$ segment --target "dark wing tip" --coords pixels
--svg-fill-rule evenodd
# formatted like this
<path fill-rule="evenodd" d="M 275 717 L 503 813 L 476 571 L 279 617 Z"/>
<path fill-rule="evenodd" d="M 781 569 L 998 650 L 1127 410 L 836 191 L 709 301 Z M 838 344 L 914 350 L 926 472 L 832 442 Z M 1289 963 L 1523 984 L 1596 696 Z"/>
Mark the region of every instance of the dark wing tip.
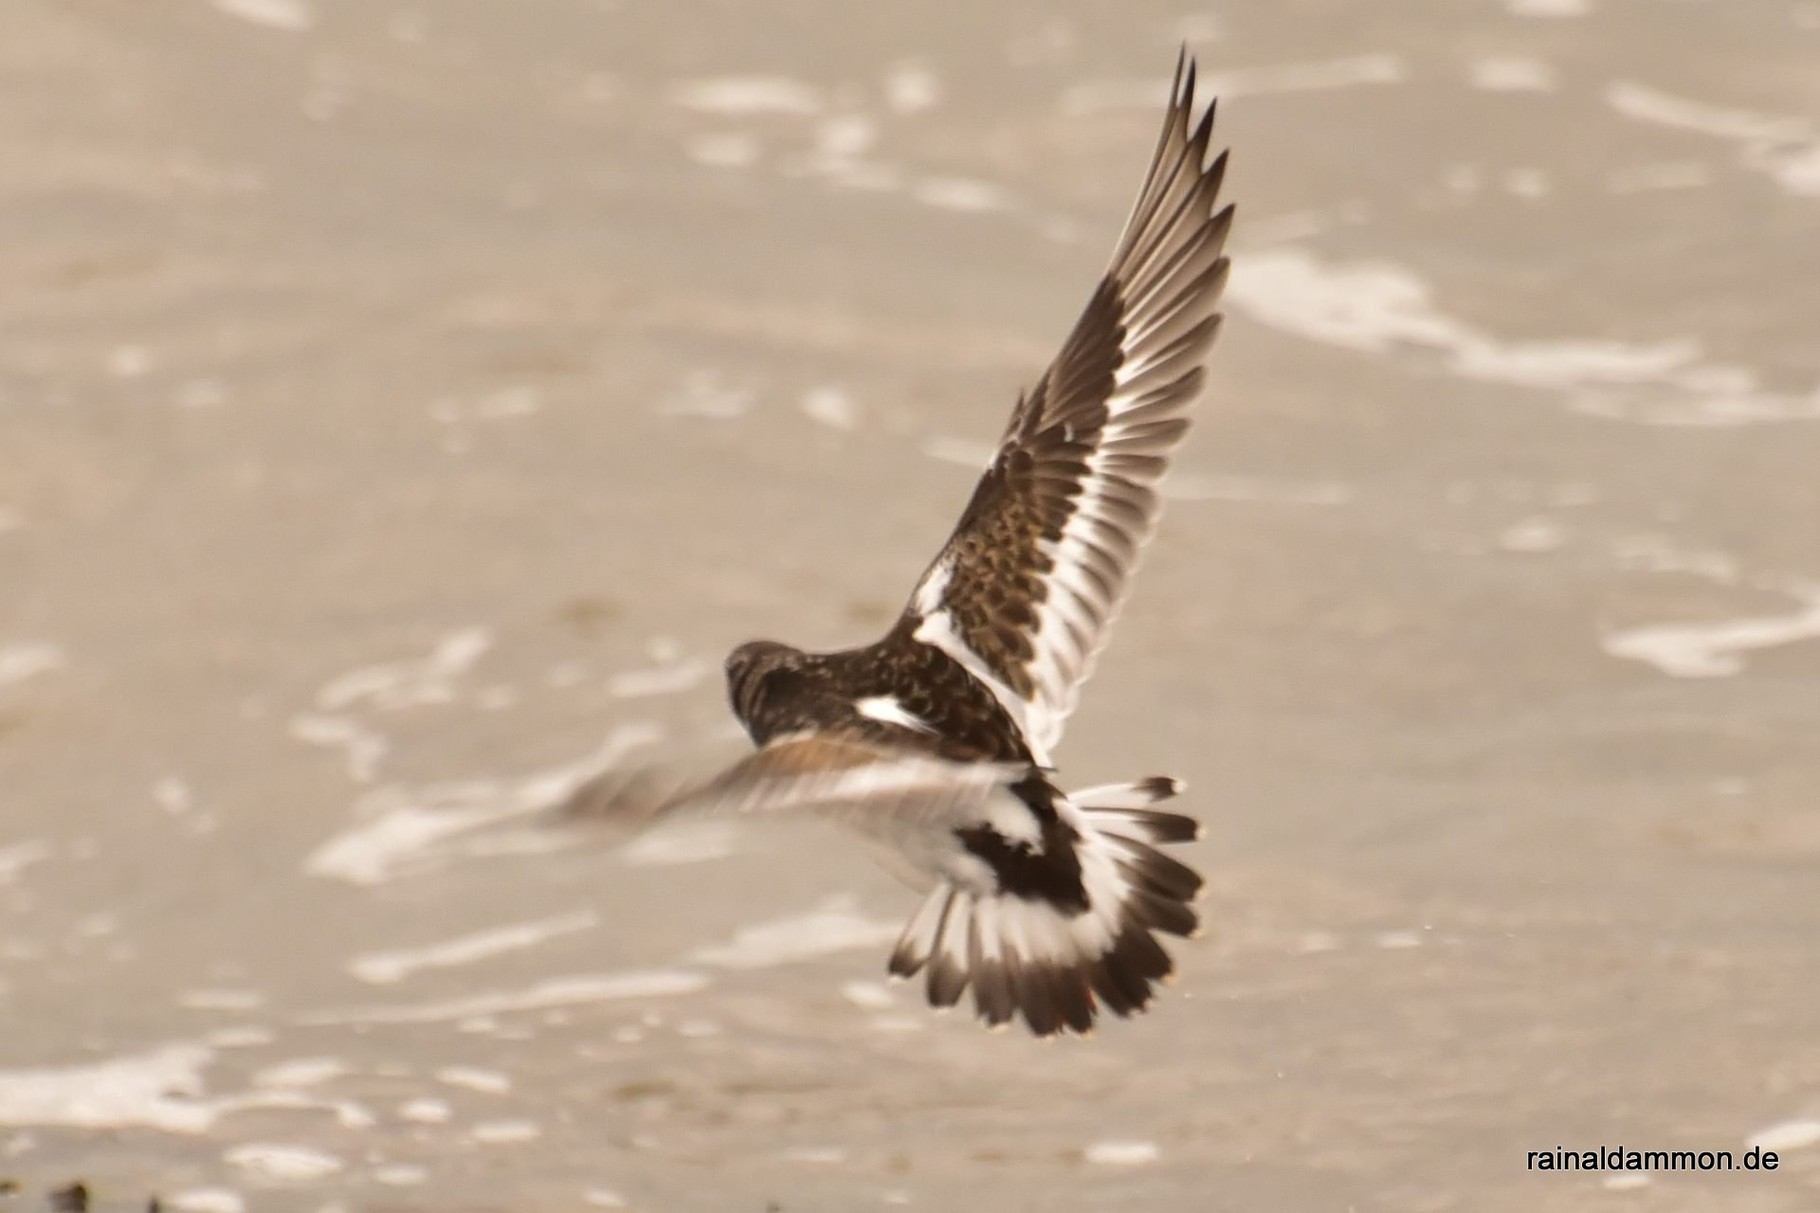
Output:
<path fill-rule="evenodd" d="M 1161 775 L 1148 777 L 1139 783 L 1146 793 L 1152 797 L 1153 802 L 1171 798 L 1180 794 L 1186 788 L 1185 781 L 1172 776 Z"/>

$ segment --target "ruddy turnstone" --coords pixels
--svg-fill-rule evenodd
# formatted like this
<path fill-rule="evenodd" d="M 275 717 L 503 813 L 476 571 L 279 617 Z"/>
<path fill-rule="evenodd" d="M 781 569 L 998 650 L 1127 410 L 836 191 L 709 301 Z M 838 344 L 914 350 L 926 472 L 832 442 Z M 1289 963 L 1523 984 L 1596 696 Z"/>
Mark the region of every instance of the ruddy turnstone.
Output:
<path fill-rule="evenodd" d="M 1161 509 L 1157 487 L 1186 431 L 1217 330 L 1233 207 L 1218 207 L 1226 153 L 1211 154 L 1214 105 L 1193 120 L 1194 65 L 1183 52 L 1158 146 L 1109 267 L 1055 361 L 1016 406 L 1002 440 L 950 539 L 924 575 L 897 624 L 877 644 L 820 655 L 766 640 L 740 645 L 725 662 L 730 703 L 757 751 L 706 783 L 632 794 L 632 779 L 607 795 L 655 817 L 690 808 L 747 814 L 793 812 L 834 818 L 881 843 L 930 891 L 890 954 L 889 972 L 905 979 L 924 972 L 929 1003 L 953 1007 L 971 985 L 978 1016 L 996 1027 L 1020 1014 L 1036 1035 L 1089 1031 L 1100 1007 L 1123 1017 L 1145 1008 L 1174 965 L 1155 935 L 1193 935 L 1201 876 L 1157 848 L 1197 837 L 1194 818 L 1151 807 L 1182 790 L 1169 776 L 1066 793 L 1055 781 L 1051 755 L 1106 638 Z"/>

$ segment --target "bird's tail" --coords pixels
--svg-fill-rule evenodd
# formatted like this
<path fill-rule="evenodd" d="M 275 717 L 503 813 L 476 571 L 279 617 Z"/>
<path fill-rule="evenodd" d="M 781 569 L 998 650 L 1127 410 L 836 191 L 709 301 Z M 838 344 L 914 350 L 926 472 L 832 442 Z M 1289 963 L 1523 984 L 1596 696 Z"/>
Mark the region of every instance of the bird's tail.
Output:
<path fill-rule="evenodd" d="M 928 1001 L 938 1007 L 954 1006 L 971 985 L 978 1016 L 996 1028 L 1020 1014 L 1039 1037 L 1066 1031 L 1088 1033 L 1101 1007 L 1123 1018 L 1144 1009 L 1173 971 L 1173 961 L 1155 937 L 1158 933 L 1189 937 L 1198 933 L 1199 921 L 1193 905 L 1204 883 L 1197 872 L 1157 848 L 1198 838 L 1199 824 L 1189 816 L 1150 807 L 1182 790 L 1180 782 L 1167 776 L 1081 790 L 1056 804 L 1075 833 L 1085 907 L 1000 892 L 981 894 L 942 881 L 926 898 L 899 939 L 888 964 L 892 975 L 907 978 L 925 970 Z"/>

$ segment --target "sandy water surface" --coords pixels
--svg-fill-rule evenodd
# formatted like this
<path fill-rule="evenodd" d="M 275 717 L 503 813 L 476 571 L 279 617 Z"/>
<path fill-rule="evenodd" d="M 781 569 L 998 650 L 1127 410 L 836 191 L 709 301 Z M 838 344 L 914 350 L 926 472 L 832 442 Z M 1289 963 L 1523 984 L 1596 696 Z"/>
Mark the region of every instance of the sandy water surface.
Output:
<path fill-rule="evenodd" d="M 1093 1209 L 1396 1213 L 1803 1213 L 1820 1201 L 1820 5 L 1779 0 L 835 5 L 559 0 L 9 0 L 0 47 L 0 1170 L 27 1209 L 79 1176 L 101 1210 L 251 1211 Z M 1080 784 L 1168 770 L 1190 782 L 1213 931 L 1179 950 L 1183 978 L 1150 1017 L 1049 1046 L 930 1014 L 882 977 L 884 949 L 915 900 L 844 839 L 805 829 L 669 831 L 622 850 L 540 825 L 538 811 L 600 764 L 728 739 L 719 657 L 752 635 L 832 647 L 877 635 L 952 522 L 987 446 L 1086 298 L 1148 154 L 1176 45 L 1187 38 L 1219 91 L 1240 219 L 1228 325 L 1151 563 L 1059 758 Z M 1775 1174 L 1534 1174 L 1525 1154 L 1558 1146 L 1746 1151 L 1778 1149 Z"/>

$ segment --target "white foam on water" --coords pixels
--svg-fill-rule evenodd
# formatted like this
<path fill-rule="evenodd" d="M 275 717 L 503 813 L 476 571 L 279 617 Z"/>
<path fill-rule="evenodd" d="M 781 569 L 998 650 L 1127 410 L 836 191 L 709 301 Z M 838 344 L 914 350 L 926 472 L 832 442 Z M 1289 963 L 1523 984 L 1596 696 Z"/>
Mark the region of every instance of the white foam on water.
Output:
<path fill-rule="evenodd" d="M 1375 936 L 1374 943 L 1382 950 L 1406 950 L 1422 947 L 1423 939 L 1421 932 L 1411 930 L 1382 931 Z"/>
<path fill-rule="evenodd" d="M 503 1094 L 511 1089 L 511 1079 L 501 1072 L 476 1067 L 462 1066 L 449 1066 L 436 1071 L 436 1078 L 447 1085 L 455 1086 L 488 1094 Z"/>
<path fill-rule="evenodd" d="M 678 394 L 658 407 L 660 415 L 694 417 L 715 420 L 732 420 L 743 416 L 750 411 L 756 400 L 756 392 L 749 386 L 726 383 L 716 372 L 696 370 L 687 376 Z"/>
<path fill-rule="evenodd" d="M 592 928 L 598 923 L 598 917 L 591 909 L 488 929 L 422 947 L 362 954 L 352 959 L 347 967 L 360 980 L 375 984 L 395 983 L 421 970 L 467 965 L 509 952 L 533 947 L 550 939 Z"/>
<path fill-rule="evenodd" d="M 214 1186 L 189 1189 L 176 1193 L 163 1202 L 181 1213 L 245 1213 L 246 1205 L 244 1198 L 234 1190 Z"/>
<path fill-rule="evenodd" d="M 316 696 L 316 707 L 324 713 L 337 713 L 360 703 L 382 710 L 395 710 L 427 704 L 450 703 L 455 697 L 455 681 L 466 675 L 495 644 L 491 630 L 483 626 L 470 626 L 444 633 L 427 656 L 419 660 L 388 663 L 351 670 L 325 684 Z"/>
<path fill-rule="evenodd" d="M 988 182 L 952 177 L 928 177 L 918 181 L 912 186 L 911 193 L 916 200 L 933 207 L 957 212 L 978 214 L 1005 210 L 1011 208 L 1012 200 L 1003 188 Z"/>
<path fill-rule="evenodd" d="M 1407 270 L 1383 263 L 1326 264 L 1304 249 L 1284 248 L 1257 251 L 1245 258 L 1226 296 L 1250 317 L 1270 327 L 1327 344 L 1369 353 L 1385 353 L 1406 345 L 1449 354 L 1451 369 L 1469 377 L 1540 387 L 1568 387 L 1590 382 L 1628 383 L 1660 377 L 1691 362 L 1696 352 L 1689 341 L 1640 346 L 1588 341 L 1502 342 L 1436 309 L 1428 285 Z"/>
<path fill-rule="evenodd" d="M 1649 1186 L 1653 1180 L 1648 1174 L 1638 1173 L 1632 1173 L 1610 1176 L 1602 1181 L 1601 1185 L 1605 1190 L 1616 1191 L 1636 1190 Z"/>
<path fill-rule="evenodd" d="M 783 1155 L 787 1161 L 815 1165 L 830 1165 L 845 1162 L 847 1155 L 844 1149 L 834 1146 L 803 1146 L 789 1148 Z"/>
<path fill-rule="evenodd" d="M 606 681 L 606 688 L 609 694 L 617 698 L 641 698 L 686 692 L 693 689 L 709 679 L 716 670 L 715 663 L 702 659 L 693 659 L 645 669 L 625 671 L 610 676 Z"/>
<path fill-rule="evenodd" d="M 267 1089 L 296 1089 L 316 1086 L 351 1073 L 350 1067 L 339 1059 L 327 1057 L 312 1057 L 295 1059 L 265 1067 L 255 1073 L 252 1080 L 254 1086 Z"/>
<path fill-rule="evenodd" d="M 449 1104 L 443 1100 L 430 1098 L 416 1098 L 399 1105 L 397 1112 L 400 1119 L 420 1124 L 438 1124 L 447 1123 L 452 1117 L 453 1113 Z"/>
<path fill-rule="evenodd" d="M 817 156 L 832 161 L 846 160 L 862 155 L 876 143 L 879 134 L 877 123 L 863 114 L 847 113 L 824 119 L 815 128 L 814 137 Z"/>
<path fill-rule="evenodd" d="M 277 1037 L 270 1029 L 256 1026 L 237 1026 L 218 1030 L 209 1034 L 204 1038 L 207 1044 L 218 1049 L 243 1048 L 255 1047 L 272 1043 Z"/>
<path fill-rule="evenodd" d="M 534 385 L 521 384 L 494 390 L 473 403 L 468 414 L 472 419 L 482 421 L 502 421 L 519 419 L 537 414 L 543 410 L 542 391 Z M 483 633 L 481 653 L 492 642 Z"/>
<path fill-rule="evenodd" d="M 209 1131 L 223 1115 L 251 1109 L 290 1109 L 330 1111 L 345 1128 L 363 1128 L 374 1124 L 371 1113 L 353 1101 L 314 1099 L 289 1090 L 259 1091 L 205 1098 L 202 1073 L 216 1055 L 214 1047 L 192 1042 L 180 1042 L 121 1058 L 69 1066 L 0 1071 L 0 1125 L 114 1129 L 136 1127 L 191 1134 Z"/>
<path fill-rule="evenodd" d="M 639 836 L 617 852 L 621 861 L 632 866 L 671 866 L 707 862 L 728 857 L 734 853 L 738 832 L 733 822 L 697 820 L 668 823 Z"/>
<path fill-rule="evenodd" d="M 488 992 L 450 1000 L 419 1003 L 384 1004 L 312 1014 L 301 1020 L 310 1025 L 360 1024 L 376 1025 L 454 1022 L 475 1017 L 623 1000 L 672 996 L 700 991 L 710 983 L 704 974 L 683 970 L 649 970 L 567 976 L 550 979 L 521 990 Z"/>
<path fill-rule="evenodd" d="M 1613 109 L 1628 118 L 1730 141 L 1739 147 L 1741 162 L 1750 170 L 1766 174 L 1789 194 L 1820 197 L 1820 136 L 1813 121 L 1806 118 L 1769 115 L 1687 99 L 1630 81 L 1615 81 L 1606 89 L 1606 100 Z"/>
<path fill-rule="evenodd" d="M 1732 428 L 1749 425 L 1820 420 L 1820 386 L 1806 396 L 1763 392 L 1756 388 L 1754 378 L 1745 374 L 1743 390 L 1724 389 L 1711 393 L 1691 392 L 1673 399 L 1620 399 L 1593 397 L 1575 402 L 1580 411 L 1597 416 L 1673 428 Z"/>
<path fill-rule="evenodd" d="M 606 770 L 633 749 L 659 739 L 662 731 L 652 724 L 628 724 L 613 731 L 596 753 L 585 760 L 525 776 L 513 782 L 475 781 L 418 788 L 388 787 L 375 790 L 355 804 L 358 822 L 326 840 L 305 859 L 304 872 L 313 876 L 369 886 L 435 866 L 444 857 L 442 844 L 476 829 L 553 808 L 582 783 Z"/>
<path fill-rule="evenodd" d="M 863 1009 L 872 1010 L 883 1010 L 895 1006 L 896 1000 L 890 988 L 882 983 L 867 981 L 848 981 L 841 984 L 841 994 L 852 1004 Z"/>
<path fill-rule="evenodd" d="M 430 1175 L 426 1167 L 414 1164 L 381 1164 L 374 1169 L 371 1176 L 375 1182 L 389 1186 L 414 1186 L 424 1184 Z"/>
<path fill-rule="evenodd" d="M 382 883 L 410 872 L 433 868 L 437 845 L 455 836 L 531 810 L 508 795 L 509 808 L 496 807 L 505 790 L 490 782 L 472 785 L 440 786 L 413 792 L 407 789 L 386 789 L 361 801 L 356 810 L 371 820 L 331 837 L 306 859 L 304 870 L 308 875 L 366 885 Z"/>
<path fill-rule="evenodd" d="M 1590 10 L 1589 0 L 1506 0 L 1506 9 L 1514 15 L 1533 18 L 1554 19 L 1574 18 L 1586 15 Z"/>
<path fill-rule="evenodd" d="M 1748 144 L 1799 141 L 1810 135 L 1810 125 L 1805 119 L 1764 115 L 1752 111 L 1718 106 L 1679 97 L 1630 81 L 1615 81 L 1606 88 L 1606 102 L 1620 114 L 1641 121 Z"/>
<path fill-rule="evenodd" d="M 1365 85 L 1400 84 L 1408 76 L 1402 59 L 1394 54 L 1376 53 L 1315 62 L 1280 64 L 1201 73 L 1200 86 L 1204 95 L 1228 98 L 1330 90 Z M 1073 86 L 1064 95 L 1062 106 L 1068 113 L 1081 114 L 1121 108 L 1156 109 L 1167 100 L 1155 79 L 1140 81 L 1102 81 Z"/>
<path fill-rule="evenodd" d="M 223 13 L 259 25 L 290 32 L 304 32 L 312 28 L 315 22 L 314 12 L 308 0 L 213 0 L 214 6 Z"/>
<path fill-rule="evenodd" d="M 1529 167 L 1508 169 L 1501 177 L 1501 183 L 1506 192 L 1527 200 L 1536 200 L 1547 196 L 1554 188 L 1545 170 Z"/>
<path fill-rule="evenodd" d="M 337 1156 L 312 1147 L 292 1144 L 258 1142 L 239 1145 L 224 1151 L 224 1161 L 249 1175 L 252 1179 L 268 1183 L 300 1183 L 323 1179 L 344 1170 L 344 1163 Z"/>
<path fill-rule="evenodd" d="M 60 1068 L 0 1071 L 0 1124 L 100 1128 L 139 1126 L 170 1131 L 195 1133 L 207 1130 L 219 1115 L 218 1108 L 197 1099 L 203 1093 L 202 1071 L 215 1055 L 214 1049 L 198 1044 L 175 1044 L 145 1053 L 112 1060 Z"/>
<path fill-rule="evenodd" d="M 1808 399 L 1764 393 L 1746 368 L 1700 361 L 1699 343 L 1686 339 L 1646 344 L 1578 339 L 1506 340 L 1448 315 L 1435 305 L 1429 285 L 1403 267 L 1373 262 L 1329 264 L 1304 249 L 1290 246 L 1252 251 L 1242 259 L 1225 296 L 1236 310 L 1271 328 L 1325 344 L 1373 354 L 1412 350 L 1438 356 L 1446 370 L 1463 378 L 1561 393 L 1578 410 L 1615 419 L 1663 425 L 1733 426 L 1759 422 L 1820 418 L 1820 386 Z"/>
<path fill-rule="evenodd" d="M 304 713 L 293 717 L 289 723 L 290 736 L 308 745 L 343 749 L 345 766 L 349 778 L 359 783 L 371 783 L 377 776 L 379 765 L 390 748 L 390 743 L 384 736 L 350 716 Z"/>
<path fill-rule="evenodd" d="M 1820 196 L 1820 139 L 1803 147 L 1782 153 L 1773 159 L 1766 169 L 1784 190 L 1790 193 L 1808 196 Z"/>
<path fill-rule="evenodd" d="M 180 992 L 176 1000 L 179 1005 L 189 1009 L 233 1012 L 253 1010 L 265 1005 L 265 997 L 260 992 L 242 989 L 204 988 Z"/>
<path fill-rule="evenodd" d="M 63 667 L 67 663 L 64 651 L 59 645 L 43 642 L 26 642 L 0 646 L 0 686 L 19 682 Z"/>
<path fill-rule="evenodd" d="M 1513 56 L 1479 58 L 1471 64 L 1469 77 L 1473 87 L 1486 91 L 1519 92 L 1553 92 L 1558 86 L 1557 72 L 1550 64 L 1532 58 Z"/>
<path fill-rule="evenodd" d="M 583 1192 L 582 1197 L 584 1203 L 592 1207 L 617 1209 L 629 1207 L 627 1200 L 616 1191 L 601 1187 L 590 1187 Z"/>
<path fill-rule="evenodd" d="M 672 87 L 669 94 L 672 104 L 699 112 L 729 115 L 764 115 L 813 116 L 823 109 L 821 92 L 809 84 L 786 77 L 768 76 L 728 76 L 685 81 Z"/>
<path fill-rule="evenodd" d="M 1789 586 L 1788 590 L 1802 603 L 1800 609 L 1785 615 L 1746 617 L 1699 623 L 1675 623 L 1641 626 L 1609 633 L 1601 638 L 1600 647 L 1609 655 L 1644 662 L 1675 678 L 1710 678 L 1736 675 L 1745 668 L 1743 654 L 1820 637 L 1820 587 Z"/>
<path fill-rule="evenodd" d="M 1621 570 L 1657 573 L 1681 573 L 1695 576 L 1724 585 L 1736 584 L 1742 575 L 1738 563 L 1731 555 L 1715 551 L 1685 549 L 1677 546 L 1667 536 L 1656 534 L 1641 534 L 1618 538 L 1613 544 L 1613 553 Z"/>
<path fill-rule="evenodd" d="M 841 895 L 830 898 L 808 912 L 738 929 L 730 941 L 697 950 L 690 958 L 693 962 L 735 969 L 757 969 L 789 964 L 847 950 L 872 947 L 892 941 L 902 932 L 902 924 L 869 919 L 857 913 L 852 897 Z"/>
<path fill-rule="evenodd" d="M 1122 1166 L 1139 1166 L 1156 1162 L 1160 1157 L 1160 1148 L 1152 1141 L 1133 1139 L 1111 1139 L 1092 1143 L 1083 1150 L 1083 1158 L 1089 1163 L 1099 1165 Z"/>
<path fill-rule="evenodd" d="M 51 844 L 45 840 L 29 840 L 0 848 L 0 885 L 13 883 L 25 869 L 48 858 L 54 853 Z"/>
<path fill-rule="evenodd" d="M 859 412 L 851 397 L 840 388 L 828 384 L 810 390 L 803 396 L 800 407 L 805 416 L 818 423 L 834 429 L 851 432 L 859 427 Z"/>
<path fill-rule="evenodd" d="M 1538 516 L 1518 521 L 1507 528 L 1498 537 L 1498 546 L 1505 551 L 1516 553 L 1541 553 L 1556 550 L 1566 542 L 1566 529 L 1556 520 L 1542 516 Z"/>
<path fill-rule="evenodd" d="M 891 66 L 885 74 L 882 85 L 886 103 L 895 114 L 908 115 L 922 112 L 939 105 L 942 95 L 941 81 L 934 71 L 925 65 L 913 60 L 905 60 Z"/>
<path fill-rule="evenodd" d="M 718 132 L 693 137 L 685 143 L 685 151 L 689 158 L 696 163 L 713 168 L 743 168 L 757 163 L 763 151 L 757 140 L 747 135 L 731 132 Z"/>
<path fill-rule="evenodd" d="M 1750 1147 L 1781 1152 L 1805 1148 L 1820 1144 L 1820 1119 L 1800 1118 L 1777 1123 L 1758 1131 L 1746 1139 L 1746 1144 Z"/>
<path fill-rule="evenodd" d="M 165 812 L 173 816 L 184 815 L 194 809 L 194 792 L 187 782 L 176 776 L 167 776 L 156 781 L 151 790 L 152 800 Z"/>
<path fill-rule="evenodd" d="M 1353 498 L 1348 486 L 1339 483 L 1282 481 L 1263 478 L 1179 472 L 1163 481 L 1162 496 L 1171 501 L 1202 501 L 1257 502 L 1328 506 L 1345 504 Z"/>
<path fill-rule="evenodd" d="M 468 1134 L 469 1140 L 481 1144 L 515 1144 L 534 1140 L 542 1135 L 542 1128 L 535 1123 L 525 1120 L 498 1120 L 480 1122 L 473 1125 Z"/>

